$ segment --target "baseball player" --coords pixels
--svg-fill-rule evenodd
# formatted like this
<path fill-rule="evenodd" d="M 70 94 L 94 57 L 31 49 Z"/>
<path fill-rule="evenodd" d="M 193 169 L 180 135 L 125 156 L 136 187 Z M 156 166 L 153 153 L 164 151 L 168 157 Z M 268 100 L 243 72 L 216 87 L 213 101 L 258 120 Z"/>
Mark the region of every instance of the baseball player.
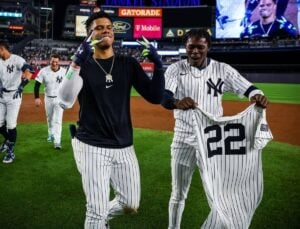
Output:
<path fill-rule="evenodd" d="M 295 26 L 283 16 L 279 17 L 276 16 L 276 12 L 277 6 L 276 0 L 259 0 L 258 10 L 260 15 L 260 19 L 259 19 L 247 26 L 241 34 L 241 38 L 245 38 L 266 37 L 289 37 L 287 36 L 296 37 L 298 34 Z"/>
<path fill-rule="evenodd" d="M 0 73 L 0 126 L 0 132 L 4 137 L 5 142 L 1 145 L 0 150 L 2 152 L 7 152 L 3 160 L 3 163 L 12 163 L 15 158 L 14 146 L 16 142 L 17 136 L 17 119 L 22 99 L 22 94 L 24 86 L 28 83 L 33 71 L 32 67 L 21 57 L 17 55 L 11 53 L 8 43 L 0 39 L 0 63 L 2 70 Z"/>
<path fill-rule="evenodd" d="M 185 203 L 194 170 L 196 166 L 196 150 L 185 142 L 186 138 L 190 137 L 193 133 L 193 126 L 191 114 L 185 111 L 189 109 L 194 109 L 198 106 L 204 110 L 218 117 L 223 115 L 222 100 L 223 94 L 227 91 L 232 92 L 240 96 L 246 96 L 253 102 L 262 107 L 266 107 L 268 102 L 266 98 L 261 91 L 239 74 L 237 70 L 226 64 L 207 57 L 208 51 L 211 45 L 211 38 L 208 32 L 203 29 L 191 29 L 185 36 L 183 40 L 188 58 L 174 63 L 168 67 L 165 73 L 165 94 L 162 104 L 165 108 L 174 110 L 175 126 L 174 131 L 174 135 L 171 147 L 171 162 L 172 184 L 172 191 L 169 203 L 169 229 L 180 228 L 180 224 Z"/>
<path fill-rule="evenodd" d="M 113 48 L 114 37 L 112 21 L 109 15 L 101 11 L 91 15 L 86 22 L 87 34 L 91 34 L 81 45 L 74 56 L 73 61 L 64 78 L 59 93 L 59 101 L 61 106 L 65 108 L 71 107 L 78 96 L 80 107 L 78 126 L 77 131 L 72 125 L 72 146 L 77 167 L 81 175 L 84 192 L 86 196 L 86 210 L 85 229 L 94 228 L 100 229 L 108 227 L 108 221 L 117 215 L 125 213 L 136 213 L 139 206 L 140 198 L 140 172 L 133 144 L 133 134 L 130 113 L 130 91 L 132 86 L 148 101 L 158 105 L 162 100 L 164 89 L 164 80 L 162 63 L 154 47 L 146 39 L 140 43 L 145 47 L 143 54 L 154 62 L 155 67 L 152 80 L 150 79 L 136 60 L 131 57 L 115 55 Z M 114 190 L 115 196 L 110 202 L 110 184 Z M 93 46 L 94 51 L 92 54 L 89 45 Z"/>
<path fill-rule="evenodd" d="M 66 70 L 59 65 L 60 56 L 57 54 L 52 54 L 50 58 L 50 65 L 45 67 L 40 70 L 35 80 L 34 94 L 35 98 L 35 104 L 38 108 L 42 103 L 41 99 L 39 97 L 39 89 L 41 84 L 45 85 L 44 91 L 45 90 L 44 96 L 46 116 L 47 118 L 48 131 L 48 135 L 47 142 L 54 142 L 54 149 L 61 149 L 61 138 L 62 126 L 63 110 L 57 102 L 57 94 L 63 78 L 65 76 Z"/>
<path fill-rule="evenodd" d="M 196 151 L 197 164 L 201 169 L 200 173 L 202 178 L 203 184 L 211 211 L 201 228 L 229 228 L 234 229 L 249 228 L 253 216 L 263 196 L 263 182 L 262 159 L 261 157 L 262 149 L 273 137 L 266 120 L 265 110 L 253 104 L 244 111 L 234 116 L 222 117 L 216 117 L 200 109 L 189 110 L 185 111 L 192 117 L 194 129 L 194 135 L 187 139 L 187 143 L 195 147 Z"/>
<path fill-rule="evenodd" d="M 246 27 L 250 24 L 251 20 L 251 17 L 253 12 L 258 5 L 260 0 L 248 0 L 246 5 L 246 12 L 244 17 L 242 21 L 242 25 L 243 23 L 244 27 Z M 277 19 L 278 18 L 284 17 L 284 14 L 286 9 L 289 2 L 289 0 L 277 0 L 276 15 Z"/>

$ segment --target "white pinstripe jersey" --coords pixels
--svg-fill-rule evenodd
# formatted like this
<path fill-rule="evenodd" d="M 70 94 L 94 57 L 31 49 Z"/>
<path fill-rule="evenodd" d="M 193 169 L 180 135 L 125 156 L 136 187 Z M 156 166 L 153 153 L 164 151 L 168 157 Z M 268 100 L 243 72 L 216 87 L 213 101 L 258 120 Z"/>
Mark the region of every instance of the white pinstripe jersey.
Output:
<path fill-rule="evenodd" d="M 204 110 L 216 116 L 222 116 L 223 114 L 222 99 L 224 92 L 233 92 L 241 97 L 252 84 L 248 81 L 236 70 L 229 65 L 212 59 L 206 68 L 200 69 L 189 65 L 186 59 L 172 64 L 167 69 L 165 73 L 165 89 L 171 91 L 174 95 L 174 99 L 182 99 L 185 97 L 190 97 Z M 181 137 L 183 137 L 183 132 L 191 130 L 191 120 L 187 113 L 184 110 L 174 109 L 175 127 L 175 135 L 181 132 Z M 255 90 L 250 93 L 249 97 L 255 94 L 264 94 L 259 90 Z"/>
<path fill-rule="evenodd" d="M 17 55 L 13 54 L 11 54 L 11 55 L 8 59 L 4 60 L 0 59 L 0 64 L 3 65 L 4 70 L 4 74 L 0 75 L 0 79 L 2 82 L 4 88 L 8 90 L 17 90 L 17 89 L 21 82 L 22 70 L 21 70 L 23 66 L 26 62 L 23 58 Z"/>
<path fill-rule="evenodd" d="M 194 128 L 194 137 L 187 139 L 187 143 L 194 145 L 197 151 L 197 158 L 202 171 L 201 175 L 211 209 L 211 213 L 202 228 L 248 228 L 251 222 L 252 217 L 262 198 L 263 194 L 263 177 L 261 153 L 266 144 L 273 138 L 265 117 L 265 110 L 258 107 L 253 104 L 242 112 L 234 116 L 222 117 L 217 118 L 199 109 L 191 110 L 188 111 L 193 118 Z"/>
<path fill-rule="evenodd" d="M 40 70 L 36 78 L 34 79 L 37 81 L 44 84 L 45 86 L 44 91 L 45 89 L 45 95 L 48 96 L 56 96 L 58 95 L 58 91 L 63 78 L 66 73 L 66 69 L 62 67 L 60 67 L 58 71 L 54 72 L 49 65 Z"/>

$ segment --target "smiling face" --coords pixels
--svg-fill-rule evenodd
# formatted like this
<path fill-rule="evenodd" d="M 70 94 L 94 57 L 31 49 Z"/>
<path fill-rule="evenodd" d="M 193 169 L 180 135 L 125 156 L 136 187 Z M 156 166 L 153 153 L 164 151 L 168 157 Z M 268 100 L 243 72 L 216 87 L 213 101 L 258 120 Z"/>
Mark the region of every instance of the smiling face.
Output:
<path fill-rule="evenodd" d="M 209 50 L 208 43 L 204 37 L 191 37 L 187 40 L 186 45 L 186 51 L 188 58 L 188 62 L 193 66 L 199 66 L 203 65 L 207 56 L 208 50 Z"/>
<path fill-rule="evenodd" d="M 272 1 L 274 0 L 260 0 L 258 8 L 260 16 L 265 19 L 268 18 L 275 17 L 276 8 L 276 4 Z"/>
<path fill-rule="evenodd" d="M 91 26 L 92 34 L 92 39 L 96 39 L 99 40 L 103 39 L 103 41 L 98 43 L 95 47 L 101 50 L 105 50 L 111 48 L 114 41 L 114 37 L 113 26 L 111 22 L 108 18 L 103 17 L 94 20 Z"/>
<path fill-rule="evenodd" d="M 51 57 L 50 62 L 51 69 L 54 71 L 57 71 L 59 68 L 59 58 Z"/>

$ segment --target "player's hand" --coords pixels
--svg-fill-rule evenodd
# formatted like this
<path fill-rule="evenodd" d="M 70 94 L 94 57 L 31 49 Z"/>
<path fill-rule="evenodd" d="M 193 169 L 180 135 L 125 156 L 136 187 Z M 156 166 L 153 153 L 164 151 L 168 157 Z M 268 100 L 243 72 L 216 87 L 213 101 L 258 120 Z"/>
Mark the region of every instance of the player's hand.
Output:
<path fill-rule="evenodd" d="M 244 17 L 241 21 L 240 25 L 244 27 L 247 27 L 250 23 L 252 21 L 250 21 L 252 14 L 253 13 L 249 10 L 247 10 Z"/>
<path fill-rule="evenodd" d="M 38 107 L 43 104 L 42 103 L 42 102 L 40 98 L 35 98 L 35 102 L 34 100 L 35 104 L 35 106 Z"/>
<path fill-rule="evenodd" d="M 74 55 L 71 58 L 74 63 L 79 66 L 81 66 L 91 54 L 92 53 L 93 53 L 94 46 L 100 42 L 102 42 L 103 39 L 97 40 L 98 39 L 93 39 L 92 41 L 92 30 L 89 35 L 85 39 L 78 48 Z"/>
<path fill-rule="evenodd" d="M 22 97 L 23 87 L 22 86 L 18 86 L 20 87 L 18 88 L 13 96 L 13 99 L 21 98 Z"/>
<path fill-rule="evenodd" d="M 141 41 L 137 40 L 138 43 L 144 47 L 144 48 L 142 52 L 142 56 L 145 57 L 146 57 L 156 65 L 156 67 L 161 69 L 163 67 L 161 59 L 156 50 L 150 42 L 143 36 L 142 35 L 143 40 Z"/>
<path fill-rule="evenodd" d="M 225 25 L 228 21 L 228 19 L 229 17 L 225 15 L 223 16 L 221 16 L 217 17 L 217 20 L 219 24 L 221 29 L 224 30 L 224 23 Z"/>
<path fill-rule="evenodd" d="M 190 97 L 186 97 L 181 100 L 176 100 L 174 104 L 177 110 L 178 109 L 186 110 L 188 109 L 192 109 L 196 108 L 198 104 L 191 98 Z"/>
<path fill-rule="evenodd" d="M 267 108 L 268 102 L 267 96 L 266 98 L 265 96 L 260 94 L 255 94 L 257 95 L 252 96 L 250 100 L 252 104 L 253 103 L 256 103 L 256 105 L 262 108 Z"/>

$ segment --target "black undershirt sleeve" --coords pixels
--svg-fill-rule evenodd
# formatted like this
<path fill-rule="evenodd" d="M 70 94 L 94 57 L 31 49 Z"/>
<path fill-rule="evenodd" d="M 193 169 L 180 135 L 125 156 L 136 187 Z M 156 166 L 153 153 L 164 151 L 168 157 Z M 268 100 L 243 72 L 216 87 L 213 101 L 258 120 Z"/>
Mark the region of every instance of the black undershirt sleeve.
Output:
<path fill-rule="evenodd" d="M 172 92 L 168 90 L 165 90 L 164 93 L 163 99 L 161 103 L 162 106 L 167 109 L 172 110 L 176 108 L 175 105 L 175 101 L 176 101 Z"/>
<path fill-rule="evenodd" d="M 258 88 L 253 85 L 249 87 L 244 94 L 244 96 L 249 97 L 249 94 L 254 90 L 258 90 Z"/>
<path fill-rule="evenodd" d="M 39 90 L 41 83 L 37 81 L 35 81 L 34 90 L 34 96 L 35 98 L 39 98 Z"/>

